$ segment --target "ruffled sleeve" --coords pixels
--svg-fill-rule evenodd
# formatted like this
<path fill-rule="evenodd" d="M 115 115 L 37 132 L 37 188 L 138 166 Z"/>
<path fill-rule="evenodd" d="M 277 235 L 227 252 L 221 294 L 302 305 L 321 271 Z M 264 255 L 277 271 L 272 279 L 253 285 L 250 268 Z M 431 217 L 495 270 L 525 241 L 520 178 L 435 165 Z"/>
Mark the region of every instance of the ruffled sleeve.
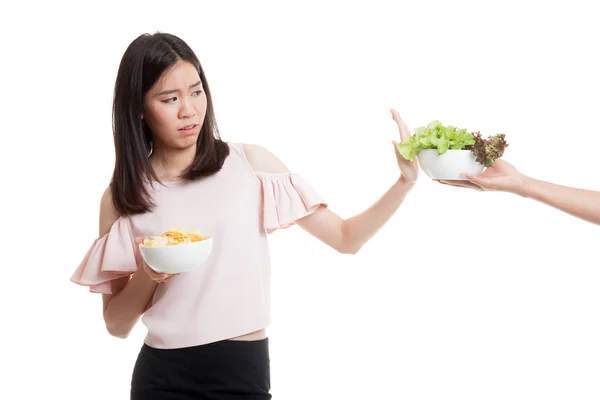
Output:
<path fill-rule="evenodd" d="M 292 225 L 299 219 L 315 212 L 321 206 L 327 206 L 327 204 L 318 192 L 313 188 L 297 174 L 293 173 L 284 173 L 270 174 L 257 172 L 256 175 L 260 180 L 262 189 L 262 200 L 261 209 L 264 228 L 268 234 L 280 228 L 286 228 Z"/>
<path fill-rule="evenodd" d="M 90 292 L 112 294 L 114 287 L 115 279 L 130 275 L 136 271 L 140 256 L 136 249 L 135 239 L 128 219 L 121 217 L 111 226 L 110 232 L 95 240 L 77 269 L 71 277 L 71 282 L 90 287 Z"/>

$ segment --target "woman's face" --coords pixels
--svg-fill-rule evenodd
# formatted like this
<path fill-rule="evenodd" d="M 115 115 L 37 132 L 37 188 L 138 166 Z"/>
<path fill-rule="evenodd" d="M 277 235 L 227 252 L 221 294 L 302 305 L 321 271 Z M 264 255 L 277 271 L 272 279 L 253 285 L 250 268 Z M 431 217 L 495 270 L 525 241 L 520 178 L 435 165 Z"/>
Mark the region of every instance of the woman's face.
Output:
<path fill-rule="evenodd" d="M 193 65 L 185 61 L 178 61 L 173 67 L 165 71 L 159 79 L 148 92 L 144 100 L 144 112 L 142 116 L 152 131 L 154 147 L 159 146 L 178 149 L 183 149 L 195 145 L 206 113 L 207 101 L 198 72 Z"/>

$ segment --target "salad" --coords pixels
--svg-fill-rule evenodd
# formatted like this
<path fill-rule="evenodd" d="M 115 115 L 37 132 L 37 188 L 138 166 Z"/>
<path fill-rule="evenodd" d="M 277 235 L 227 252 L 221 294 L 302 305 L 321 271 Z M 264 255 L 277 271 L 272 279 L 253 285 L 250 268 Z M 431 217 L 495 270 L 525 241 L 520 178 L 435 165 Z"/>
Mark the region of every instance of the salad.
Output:
<path fill-rule="evenodd" d="M 439 120 L 434 120 L 430 124 L 415 129 L 415 134 L 410 136 L 404 143 L 399 143 L 398 148 L 401 155 L 406 159 L 410 161 L 414 161 L 416 156 L 421 150 L 430 149 L 436 149 L 441 156 L 449 150 L 470 150 L 475 156 L 477 162 L 487 167 L 493 166 L 496 159 L 502 157 L 504 151 L 508 144 L 505 139 L 505 134 L 497 134 L 484 139 L 479 132 L 471 133 L 464 129 L 459 129 L 450 125 L 445 127 Z"/>

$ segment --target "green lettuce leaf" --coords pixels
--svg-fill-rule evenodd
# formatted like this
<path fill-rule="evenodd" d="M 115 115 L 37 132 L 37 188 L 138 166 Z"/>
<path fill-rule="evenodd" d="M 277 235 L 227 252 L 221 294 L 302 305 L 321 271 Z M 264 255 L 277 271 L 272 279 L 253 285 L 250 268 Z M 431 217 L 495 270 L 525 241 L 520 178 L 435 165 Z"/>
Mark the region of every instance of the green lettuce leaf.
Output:
<path fill-rule="evenodd" d="M 444 126 L 439 120 L 434 120 L 426 126 L 419 127 L 415 129 L 415 133 L 408 138 L 405 142 L 398 145 L 398 149 L 401 155 L 407 160 L 414 161 L 415 157 L 421 150 L 428 149 L 437 149 L 439 154 L 444 154 L 448 149 L 459 150 L 464 149 L 468 146 L 472 146 L 475 142 L 473 135 L 464 129 L 458 129 L 453 126 Z"/>

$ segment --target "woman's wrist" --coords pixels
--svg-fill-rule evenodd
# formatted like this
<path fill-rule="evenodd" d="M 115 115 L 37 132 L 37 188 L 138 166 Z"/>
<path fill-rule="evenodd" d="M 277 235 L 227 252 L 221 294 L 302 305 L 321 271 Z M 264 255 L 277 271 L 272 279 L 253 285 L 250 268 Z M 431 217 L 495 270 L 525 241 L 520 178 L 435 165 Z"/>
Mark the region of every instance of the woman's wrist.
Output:
<path fill-rule="evenodd" d="M 138 267 L 135 273 L 134 272 L 134 277 L 136 277 L 145 284 L 150 285 L 158 285 L 158 283 L 153 280 L 148 274 L 145 270 L 143 265 L 143 261 L 140 261 L 140 263 L 138 263 Z"/>
<path fill-rule="evenodd" d="M 402 174 L 396 182 L 395 185 L 399 186 L 407 190 L 412 188 L 416 183 L 416 181 L 410 181 L 403 175 Z"/>

